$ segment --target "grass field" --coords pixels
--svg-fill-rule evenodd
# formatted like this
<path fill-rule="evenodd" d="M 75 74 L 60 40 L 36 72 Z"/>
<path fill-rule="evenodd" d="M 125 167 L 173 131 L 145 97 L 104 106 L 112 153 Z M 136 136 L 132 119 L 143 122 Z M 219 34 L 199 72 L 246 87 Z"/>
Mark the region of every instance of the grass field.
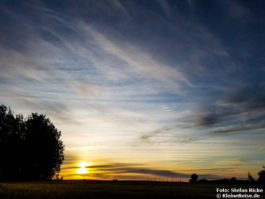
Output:
<path fill-rule="evenodd" d="M 216 198 L 216 188 L 248 188 L 247 186 L 216 184 L 196 184 L 194 185 L 186 183 L 162 182 L 134 182 L 120 181 L 116 182 L 112 181 L 50 181 L 48 182 L 32 182 L 0 183 L 0 198 L 3 199 L 71 199 L 103 199 L 108 198 L 115 199 L 124 198 L 122 199 L 152 198 L 154 199 L 159 198 L 163 199 L 170 198 Z M 261 194 L 261 198 L 265 198 L 264 193 Z"/>

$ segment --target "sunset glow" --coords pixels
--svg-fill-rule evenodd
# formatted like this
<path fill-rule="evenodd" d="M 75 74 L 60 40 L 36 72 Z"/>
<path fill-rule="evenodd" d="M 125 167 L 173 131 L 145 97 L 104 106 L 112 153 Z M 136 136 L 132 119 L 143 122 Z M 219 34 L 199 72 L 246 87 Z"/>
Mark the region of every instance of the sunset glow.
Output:
<path fill-rule="evenodd" d="M 92 164 L 88 162 L 82 162 L 77 165 L 81 168 L 79 168 L 77 169 L 77 173 L 80 174 L 84 174 L 89 173 L 89 169 L 87 167 Z"/>
<path fill-rule="evenodd" d="M 181 0 L 177 1 L 161 0 L 152 1 L 120 0 L 77 0 L 48 0 L 12 1 L 5 0 L 0 2 L 0 103 L 12 108 L 18 114 L 28 115 L 33 112 L 46 115 L 61 133 L 65 157 L 59 174 L 65 179 L 105 179 L 187 181 L 192 173 L 197 173 L 199 178 L 214 179 L 228 177 L 247 178 L 249 171 L 255 178 L 265 159 L 265 61 L 264 6 L 260 6 L 264 1 L 245 1 L 231 0 L 209 1 Z"/>

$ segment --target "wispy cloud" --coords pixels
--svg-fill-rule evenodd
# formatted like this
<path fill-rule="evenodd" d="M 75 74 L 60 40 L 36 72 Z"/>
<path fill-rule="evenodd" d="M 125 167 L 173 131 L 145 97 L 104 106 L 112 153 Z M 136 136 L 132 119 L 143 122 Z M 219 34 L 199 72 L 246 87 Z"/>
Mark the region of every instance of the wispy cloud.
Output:
<path fill-rule="evenodd" d="M 125 63 L 123 64 L 129 72 L 134 73 L 134 76 L 137 75 L 144 78 L 158 80 L 163 82 L 167 82 L 167 83 L 171 81 L 175 82 L 175 87 L 177 82 L 183 82 L 188 84 L 189 83 L 186 77 L 180 72 L 177 69 L 163 63 L 160 63 L 154 59 L 151 55 L 144 51 L 142 49 L 127 41 L 123 40 L 122 43 L 120 42 L 108 39 L 106 36 L 92 28 L 84 24 L 80 25 L 90 34 L 92 35 L 95 40 L 97 45 L 107 53 L 114 56 L 121 61 Z"/>
<path fill-rule="evenodd" d="M 170 17 L 171 11 L 170 7 L 166 0 L 165 1 L 161 0 L 157 0 L 158 3 L 161 7 L 167 17 Z"/>
<path fill-rule="evenodd" d="M 24 2 L 17 1 L 15 5 L 6 0 L 0 3 L 0 60 L 0 102 L 12 107 L 16 113 L 25 113 L 38 112 L 47 114 L 62 132 L 67 153 L 80 153 L 82 157 L 94 158 L 99 155 L 103 158 L 117 157 L 120 161 L 128 159 L 126 153 L 131 154 L 138 162 L 158 159 L 173 167 L 171 160 L 189 161 L 224 155 L 231 149 L 238 154 L 258 149 L 254 147 L 258 139 L 263 140 L 262 133 L 265 119 L 264 88 L 264 64 L 262 44 L 263 38 L 261 14 L 252 12 L 253 8 L 246 3 L 237 1 L 213 2 L 211 11 L 199 2 L 191 1 L 177 2 L 165 1 L 145 2 L 123 1 L 66 1 L 62 6 L 43 0 Z M 118 172 L 141 174 L 168 176 L 178 174 L 177 171 L 125 165 L 123 170 L 117 166 Z M 221 11 L 213 13 L 211 21 L 204 13 L 213 12 L 217 9 Z M 242 149 L 236 142 L 249 143 L 246 149 Z M 255 139 L 248 139 L 249 132 L 255 133 Z M 251 25 L 243 27 L 246 21 Z M 242 31 L 247 39 L 242 38 Z M 198 8 L 203 12 L 195 12 Z M 232 136 L 219 136 L 228 134 Z"/>
<path fill-rule="evenodd" d="M 190 178 L 191 173 L 183 173 L 177 172 L 170 170 L 163 170 L 151 168 L 147 168 L 142 165 L 133 164 L 119 163 L 111 163 L 113 164 L 99 165 L 92 165 L 87 167 L 90 171 L 89 173 L 85 174 L 76 174 L 79 175 L 93 177 L 95 177 L 94 173 L 100 173 L 104 175 L 95 176 L 102 178 L 101 179 L 105 177 L 110 178 L 112 179 L 114 176 L 120 179 L 136 179 L 134 178 L 145 179 L 147 175 L 149 178 L 154 180 L 155 179 L 159 177 L 167 178 L 171 178 L 175 180 L 180 180 L 181 178 L 186 179 Z M 219 177 L 220 176 L 204 173 L 200 175 L 200 178 L 215 179 Z M 66 170 L 70 170 L 74 169 L 75 170 L 79 168 L 79 167 L 74 166 L 70 167 L 64 167 L 63 174 L 65 169 Z M 64 173 L 66 173 L 65 177 L 68 177 L 66 172 Z"/>
<path fill-rule="evenodd" d="M 219 2 L 223 5 L 223 9 L 230 15 L 230 17 L 236 20 L 239 20 L 240 22 L 244 22 L 249 20 L 252 19 L 252 14 L 250 10 L 239 1 L 232 1 L 226 0 Z"/>
<path fill-rule="evenodd" d="M 222 160 L 216 163 L 218 165 L 223 165 L 234 166 L 243 165 L 247 163 L 247 162 L 246 160 L 238 159 L 225 159 L 223 160 Z"/>
<path fill-rule="evenodd" d="M 164 128 L 158 129 L 145 133 L 142 134 L 136 142 L 135 144 L 137 145 L 148 144 L 152 145 L 171 144 L 187 144 L 196 141 L 200 140 L 202 138 L 199 138 L 194 135 L 190 136 L 180 134 L 176 133 L 180 130 L 172 127 L 170 128 Z"/>
<path fill-rule="evenodd" d="M 215 105 L 206 109 L 199 115 L 195 124 L 197 126 L 214 128 L 213 132 L 218 133 L 232 133 L 253 130 L 264 129 L 265 119 L 265 106 L 264 101 L 265 97 L 263 93 L 263 88 L 253 85 L 249 85 L 243 89 L 241 88 L 232 94 L 227 96 L 222 100 L 218 100 Z"/>
<path fill-rule="evenodd" d="M 170 129 L 168 128 L 161 128 L 163 129 L 158 129 L 147 134 L 142 135 L 140 138 L 143 142 L 151 142 L 150 139 L 151 138 L 159 134 L 167 133 Z"/>

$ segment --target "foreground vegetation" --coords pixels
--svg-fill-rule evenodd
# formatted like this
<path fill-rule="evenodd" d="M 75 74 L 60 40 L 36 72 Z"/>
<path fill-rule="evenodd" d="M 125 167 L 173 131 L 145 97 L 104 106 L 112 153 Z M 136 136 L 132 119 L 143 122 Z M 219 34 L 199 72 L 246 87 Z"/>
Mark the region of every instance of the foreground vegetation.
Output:
<path fill-rule="evenodd" d="M 47 181 L 45 182 L 18 182 L 0 183 L 0 198 L 3 199 L 70 199 L 100 199 L 111 198 L 116 199 L 123 198 L 127 199 L 144 198 L 164 198 L 162 199 L 171 198 L 216 198 L 216 188 L 246 188 L 251 187 L 246 185 L 229 185 L 212 183 L 198 184 L 179 183 L 171 182 L 146 182 L 106 181 Z M 261 198 L 265 198 L 263 193 Z"/>
<path fill-rule="evenodd" d="M 22 115 L 15 115 L 11 109 L 3 105 L 0 105 L 0 161 L 1 159 L 0 168 L 0 181 L 22 181 L 51 180 L 60 171 L 60 167 L 64 159 L 64 146 L 62 141 L 60 140 L 61 132 L 57 130 L 49 118 L 42 114 L 33 113 L 26 118 Z"/>

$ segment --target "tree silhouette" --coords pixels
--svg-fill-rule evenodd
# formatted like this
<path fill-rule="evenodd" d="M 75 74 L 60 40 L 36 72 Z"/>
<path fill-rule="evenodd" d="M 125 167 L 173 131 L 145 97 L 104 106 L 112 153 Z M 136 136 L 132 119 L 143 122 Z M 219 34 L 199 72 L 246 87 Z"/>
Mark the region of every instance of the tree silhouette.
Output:
<path fill-rule="evenodd" d="M 19 176 L 22 169 L 21 164 L 23 161 L 23 156 L 24 156 L 22 148 L 23 148 L 23 141 L 25 130 L 22 116 L 14 116 L 11 110 L 4 106 L 0 106 L 0 158 L 1 162 L 0 167 L 0 179 L 6 180 L 7 179 L 13 180 Z"/>
<path fill-rule="evenodd" d="M 0 180 L 45 180 L 52 179 L 60 170 L 60 166 L 64 160 L 64 156 L 63 152 L 64 148 L 62 141 L 60 139 L 61 134 L 45 115 L 34 113 L 24 120 L 22 115 L 15 116 L 10 109 L 2 105 L 0 108 L 0 158 L 1 162 L 0 167 Z"/>
<path fill-rule="evenodd" d="M 198 175 L 197 174 L 193 174 L 192 173 L 191 178 L 189 182 L 193 184 L 196 184 L 197 183 Z"/>
<path fill-rule="evenodd" d="M 265 185 L 265 166 L 263 166 L 263 171 L 262 169 L 259 173 L 258 171 L 259 179 L 258 177 L 258 182 L 264 185 Z"/>

